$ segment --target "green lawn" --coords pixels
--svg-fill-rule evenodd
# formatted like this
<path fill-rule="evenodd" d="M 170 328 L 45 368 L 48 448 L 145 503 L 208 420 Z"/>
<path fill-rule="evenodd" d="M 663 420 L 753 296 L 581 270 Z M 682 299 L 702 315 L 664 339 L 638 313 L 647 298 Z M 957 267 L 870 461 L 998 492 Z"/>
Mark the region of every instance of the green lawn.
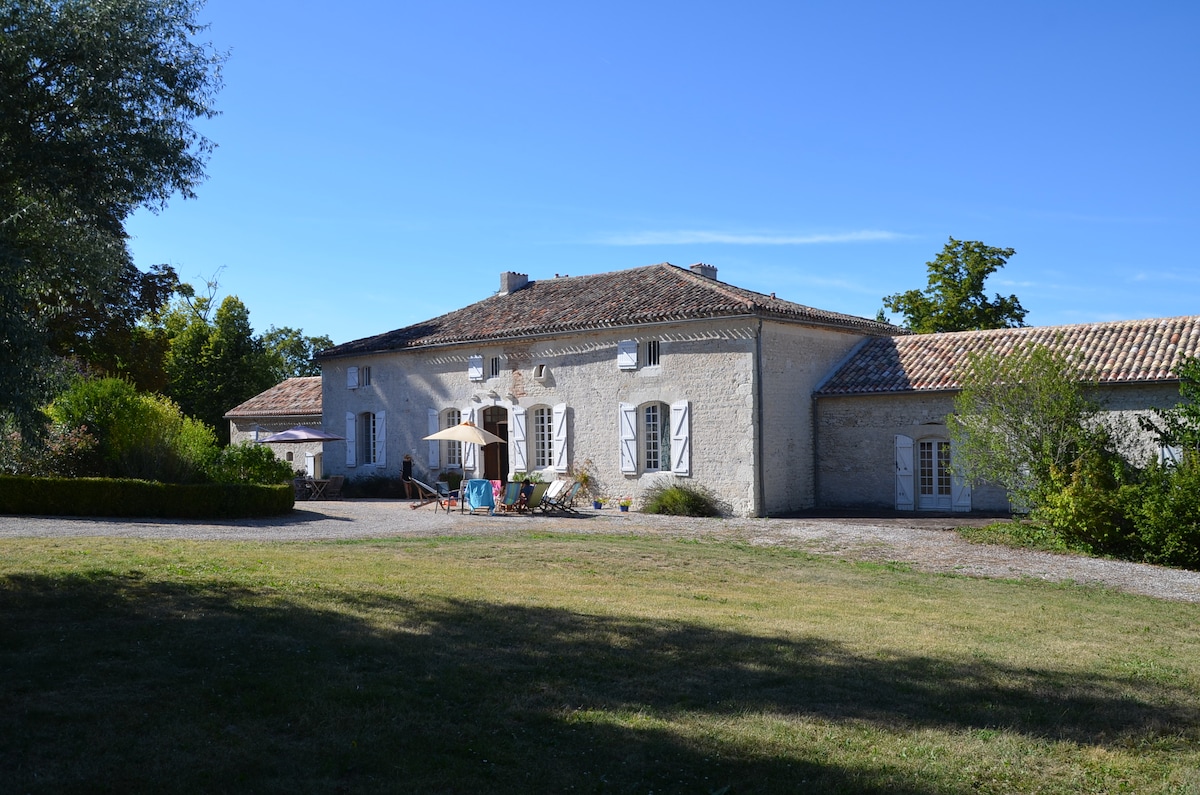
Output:
<path fill-rule="evenodd" d="M 139 541 L 114 539 L 0 540 L 0 783 L 5 792 L 588 792 L 643 793 L 882 792 L 917 793 L 1200 792 L 1200 605 L 1164 602 L 1092 588 L 923 574 L 898 566 L 846 563 L 781 549 L 639 538 L 528 534 L 501 537 L 286 544 Z"/>

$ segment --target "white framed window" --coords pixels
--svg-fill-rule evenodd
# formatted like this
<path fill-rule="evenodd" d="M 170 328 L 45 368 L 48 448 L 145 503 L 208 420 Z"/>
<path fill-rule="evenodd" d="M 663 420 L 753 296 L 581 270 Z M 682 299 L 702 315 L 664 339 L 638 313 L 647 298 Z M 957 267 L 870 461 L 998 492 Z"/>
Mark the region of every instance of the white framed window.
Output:
<path fill-rule="evenodd" d="M 359 415 L 358 441 L 359 463 L 363 465 L 373 465 L 377 463 L 377 419 L 375 413 L 365 412 Z"/>
<path fill-rule="evenodd" d="M 489 377 L 494 378 L 499 377 L 501 372 L 501 358 L 498 356 L 494 356 L 490 358 L 489 369 Z"/>
<path fill-rule="evenodd" d="M 463 465 L 462 442 L 454 441 L 442 441 L 444 454 L 442 457 L 447 468 L 461 469 Z M 452 408 L 445 411 L 443 415 L 442 424 L 443 429 L 454 427 L 462 422 L 461 410 Z"/>
<path fill-rule="evenodd" d="M 620 403 L 618 415 L 620 470 L 627 474 L 667 471 L 680 476 L 690 476 L 690 403 L 685 400 L 669 404 L 658 401 L 640 405 Z"/>
<path fill-rule="evenodd" d="M 359 367 L 359 386 L 370 386 L 372 382 L 371 379 L 371 367 L 367 366 Z"/>
<path fill-rule="evenodd" d="M 645 349 L 644 366 L 649 367 L 657 367 L 660 363 L 660 341 L 656 339 L 646 341 L 644 345 Z"/>
<path fill-rule="evenodd" d="M 531 417 L 533 454 L 533 466 L 538 469 L 551 468 L 554 463 L 554 441 L 553 410 L 548 407 L 537 407 L 530 412 Z"/>
<path fill-rule="evenodd" d="M 651 403 L 643 408 L 643 420 L 642 429 L 643 445 L 642 470 L 648 472 L 655 472 L 670 469 L 670 436 L 667 426 L 669 415 L 669 407 L 664 403 Z"/>

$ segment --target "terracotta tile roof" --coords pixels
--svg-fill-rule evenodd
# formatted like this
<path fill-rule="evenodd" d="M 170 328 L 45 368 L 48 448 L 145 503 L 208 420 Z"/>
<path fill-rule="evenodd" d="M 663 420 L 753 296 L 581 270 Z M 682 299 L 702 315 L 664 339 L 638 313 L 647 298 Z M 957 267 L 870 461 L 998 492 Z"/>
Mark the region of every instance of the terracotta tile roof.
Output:
<path fill-rule="evenodd" d="M 338 345 L 319 354 L 321 358 L 463 342 L 497 340 L 538 334 L 593 330 L 667 321 L 752 315 L 843 327 L 868 334 L 900 333 L 896 327 L 869 319 L 815 309 L 703 277 L 690 270 L 666 263 L 606 273 L 532 281 L 526 286 L 508 294 L 499 294 L 436 318 L 390 332 Z"/>
<path fill-rule="evenodd" d="M 1080 372 L 1091 372 L 1100 383 L 1149 382 L 1175 379 L 1173 368 L 1181 357 L 1200 355 L 1200 315 L 1171 318 L 904 336 L 868 339 L 818 391 L 818 395 L 868 394 L 957 389 L 960 385 L 955 374 L 956 365 L 969 353 L 989 351 L 1003 353 L 1022 343 L 1042 344 L 1056 351 L 1081 353 Z"/>
<path fill-rule="evenodd" d="M 311 415 L 320 416 L 322 412 L 322 389 L 320 376 L 290 378 L 253 397 L 226 413 L 225 418 L 272 416 L 304 416 Z"/>

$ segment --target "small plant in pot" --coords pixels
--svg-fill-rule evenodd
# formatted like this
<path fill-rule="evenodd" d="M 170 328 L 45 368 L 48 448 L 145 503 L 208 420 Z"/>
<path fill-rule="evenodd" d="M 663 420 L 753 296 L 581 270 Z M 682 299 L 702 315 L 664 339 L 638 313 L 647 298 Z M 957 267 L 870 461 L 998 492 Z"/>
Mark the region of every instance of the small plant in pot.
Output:
<path fill-rule="evenodd" d="M 622 497 L 618 502 L 619 510 L 623 512 L 628 512 L 632 504 L 632 497 Z"/>
<path fill-rule="evenodd" d="M 593 497 L 592 502 L 594 509 L 598 510 L 602 509 L 607 500 L 605 497 L 597 495 Z"/>

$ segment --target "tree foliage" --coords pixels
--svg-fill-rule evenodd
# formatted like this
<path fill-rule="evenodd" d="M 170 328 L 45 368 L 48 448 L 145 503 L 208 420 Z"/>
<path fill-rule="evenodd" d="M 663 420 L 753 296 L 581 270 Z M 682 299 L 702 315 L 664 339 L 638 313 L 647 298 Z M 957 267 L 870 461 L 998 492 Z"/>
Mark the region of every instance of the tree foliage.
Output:
<path fill-rule="evenodd" d="M 206 305 L 201 304 L 201 311 L 186 312 L 179 309 L 167 324 L 169 329 L 181 325 L 174 332 L 167 357 L 168 394 L 180 404 L 184 411 L 215 428 L 222 443 L 229 441 L 228 423 L 223 418 L 227 411 L 277 383 L 276 361 L 267 351 L 261 339 L 253 335 L 248 308 L 235 296 L 228 296 L 223 300 L 210 323 L 206 318 Z"/>
<path fill-rule="evenodd" d="M 1175 369 L 1180 381 L 1180 402 L 1174 406 L 1166 409 L 1155 409 L 1152 416 L 1143 418 L 1142 423 L 1145 429 L 1155 434 L 1160 445 L 1165 447 L 1200 452 L 1200 358 L 1191 357 L 1181 360 Z"/>
<path fill-rule="evenodd" d="M 136 478 L 166 482 L 196 482 L 205 479 L 205 470 L 216 453 L 216 441 L 211 428 L 182 414 L 179 407 L 167 398 L 138 392 L 133 385 L 123 379 L 111 378 L 94 379 L 80 378 L 50 405 L 47 412 L 56 424 L 65 428 L 87 431 L 96 441 L 94 461 L 87 468 L 92 475 Z"/>
<path fill-rule="evenodd" d="M 1085 383 L 1076 365 L 1041 345 L 1019 346 L 1005 354 L 991 353 L 968 355 L 958 375 L 962 387 L 954 402 L 954 413 L 947 418 L 948 429 L 956 447 L 956 464 L 970 480 L 1003 485 L 1021 505 L 1036 505 L 1054 481 L 1055 473 L 1072 472 L 1076 461 L 1084 451 L 1108 448 L 1108 430 L 1096 420 L 1101 408 L 1084 394 Z"/>
<path fill-rule="evenodd" d="M 959 241 L 951 237 L 941 253 L 933 261 L 926 263 L 929 273 L 925 291 L 912 290 L 883 298 L 884 307 L 905 317 L 905 326 L 918 333 L 946 332 L 1022 326 L 1026 312 L 1015 295 L 1003 297 L 998 294 L 990 299 L 984 294 L 984 283 L 988 276 L 1004 266 L 1015 253 L 1014 249 L 991 247 L 977 241 Z"/>
<path fill-rule="evenodd" d="M 278 328 L 271 326 L 263 335 L 263 344 L 268 353 L 275 358 L 276 382 L 292 377 L 313 376 L 320 375 L 321 369 L 314 357 L 320 351 L 333 346 L 333 341 L 327 335 L 311 336 L 304 335 L 302 330 L 289 327 Z"/>
<path fill-rule="evenodd" d="M 5 345 L 0 348 L 0 411 L 10 412 L 24 431 L 32 428 L 51 384 L 41 376 L 53 354 L 94 355 L 112 363 L 129 354 L 112 332 L 127 330 L 139 311 L 156 300 L 174 279 L 168 268 L 142 274 L 133 266 L 126 244 L 125 220 L 139 205 L 159 210 L 174 193 L 192 197 L 213 145 L 191 125 L 215 114 L 212 105 L 224 56 L 196 39 L 204 29 L 196 20 L 201 0 L 21 0 L 0 7 L 0 320 Z"/>

